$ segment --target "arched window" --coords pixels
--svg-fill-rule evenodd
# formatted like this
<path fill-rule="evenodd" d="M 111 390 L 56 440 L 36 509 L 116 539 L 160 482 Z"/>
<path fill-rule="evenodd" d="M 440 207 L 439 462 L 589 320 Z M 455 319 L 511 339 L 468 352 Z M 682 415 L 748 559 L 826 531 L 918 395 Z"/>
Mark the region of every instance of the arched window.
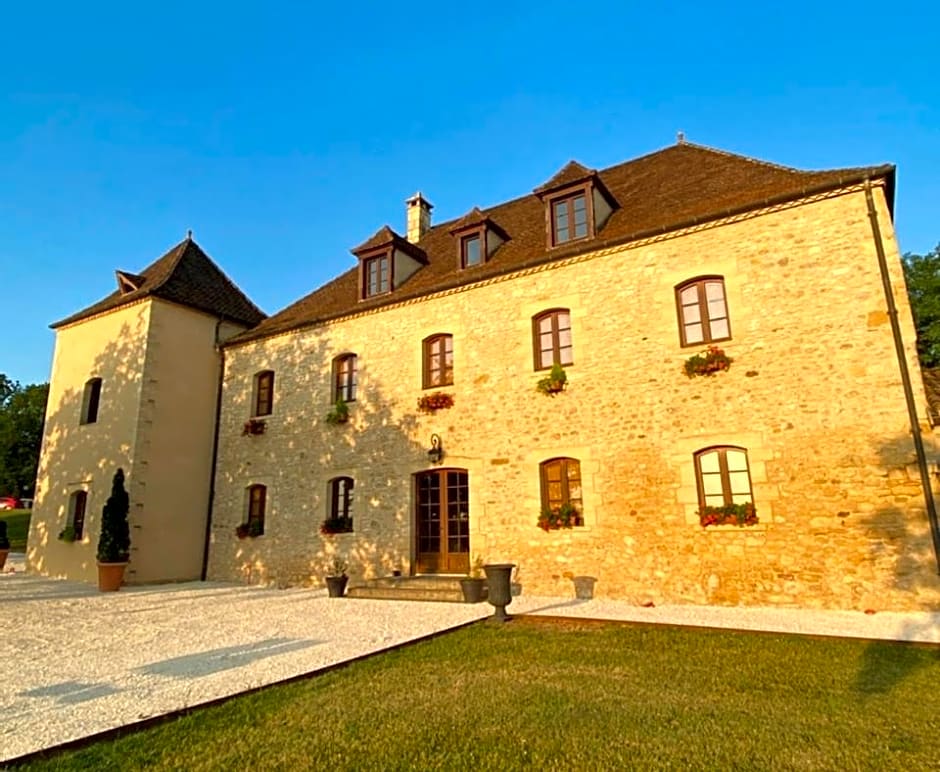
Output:
<path fill-rule="evenodd" d="M 700 507 L 722 507 L 734 504 L 747 504 L 753 502 L 747 452 L 744 448 L 727 446 L 707 448 L 699 451 L 694 455 L 697 486 Z"/>
<path fill-rule="evenodd" d="M 344 533 L 353 531 L 353 499 L 354 481 L 352 477 L 343 476 L 334 478 L 329 481 L 329 507 L 326 521 L 321 528 L 321 532 L 328 533 Z"/>
<path fill-rule="evenodd" d="M 573 364 L 573 349 L 571 329 L 570 311 L 566 309 L 553 309 L 541 313 L 533 318 L 533 341 L 535 357 L 535 370 L 550 369 L 554 364 L 567 365 Z"/>
<path fill-rule="evenodd" d="M 555 458 L 541 462 L 540 467 L 542 502 L 543 509 L 556 513 L 566 505 L 571 507 L 575 510 L 574 525 L 583 525 L 583 503 L 580 464 L 577 459 L 569 458 Z"/>
<path fill-rule="evenodd" d="M 453 337 L 449 334 L 438 334 L 423 340 L 423 388 L 429 388 L 453 385 Z"/>
<path fill-rule="evenodd" d="M 274 372 L 270 370 L 266 370 L 256 374 L 254 378 L 254 393 L 253 416 L 258 417 L 270 415 L 273 410 Z"/>
<path fill-rule="evenodd" d="M 698 278 L 684 283 L 676 287 L 676 298 L 679 320 L 681 345 L 688 346 L 731 339 L 729 318 L 725 295 L 723 278 L 718 276 Z"/>
<path fill-rule="evenodd" d="M 76 490 L 69 497 L 67 525 L 72 528 L 74 540 L 79 541 L 83 538 L 83 534 L 85 515 L 87 503 L 87 492 L 83 490 Z"/>
<path fill-rule="evenodd" d="M 266 486 L 258 484 L 248 487 L 248 514 L 247 521 L 248 531 L 250 535 L 255 536 L 262 535 L 264 531 L 266 508 Z"/>
<path fill-rule="evenodd" d="M 357 354 L 349 353 L 337 357 L 333 362 L 333 402 L 340 400 L 348 403 L 356 400 L 357 386 Z"/>
<path fill-rule="evenodd" d="M 84 387 L 82 409 L 80 423 L 85 424 L 97 423 L 102 383 L 102 378 L 97 377 L 88 380 Z"/>

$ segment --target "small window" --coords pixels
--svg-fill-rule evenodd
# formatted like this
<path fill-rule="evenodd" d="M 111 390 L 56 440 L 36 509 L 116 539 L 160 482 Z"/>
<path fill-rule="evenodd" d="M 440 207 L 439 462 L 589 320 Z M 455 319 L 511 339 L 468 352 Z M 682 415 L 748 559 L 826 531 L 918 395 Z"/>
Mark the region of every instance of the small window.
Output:
<path fill-rule="evenodd" d="M 453 337 L 448 334 L 440 334 L 428 338 L 424 342 L 424 367 L 423 388 L 429 388 L 453 385 Z"/>
<path fill-rule="evenodd" d="M 258 484 L 248 487 L 248 516 L 247 520 L 248 532 L 253 536 L 263 535 L 264 531 L 266 508 L 266 486 Z"/>
<path fill-rule="evenodd" d="M 556 458 L 544 462 L 540 465 L 542 502 L 543 508 L 557 513 L 563 505 L 570 505 L 576 512 L 574 525 L 583 525 L 583 506 L 580 464 L 577 459 L 569 458 Z"/>
<path fill-rule="evenodd" d="M 363 297 L 369 297 L 390 292 L 389 255 L 385 255 L 369 258 L 363 261 Z"/>
<path fill-rule="evenodd" d="M 102 383 L 102 378 L 92 378 L 86 382 L 84 387 L 81 420 L 81 424 L 91 424 L 97 422 L 98 416 Z"/>
<path fill-rule="evenodd" d="M 570 313 L 567 309 L 556 309 L 544 312 L 533 319 L 533 334 L 535 354 L 535 370 L 550 369 L 554 364 L 569 365 L 573 363 L 573 352 Z"/>
<path fill-rule="evenodd" d="M 257 417 L 270 415 L 273 410 L 274 371 L 263 371 L 256 374 L 254 378 L 255 383 L 254 393 L 253 416 Z"/>
<path fill-rule="evenodd" d="M 723 281 L 722 277 L 710 277 L 691 281 L 676 287 L 676 295 L 680 326 L 681 345 L 688 346 L 731 339 L 729 320 Z"/>
<path fill-rule="evenodd" d="M 483 251 L 481 233 L 476 233 L 471 235 L 465 236 L 461 239 L 461 264 L 463 268 L 472 267 L 483 263 Z"/>
<path fill-rule="evenodd" d="M 348 403 L 356 400 L 357 388 L 357 354 L 345 354 L 335 359 L 333 366 L 334 379 L 333 402 L 340 400 Z"/>
<path fill-rule="evenodd" d="M 350 477 L 338 477 L 330 480 L 330 497 L 327 529 L 328 533 L 344 533 L 353 531 L 353 500 L 354 480 Z"/>
<path fill-rule="evenodd" d="M 695 454 L 695 465 L 699 502 L 701 507 L 711 506 L 718 507 L 734 504 L 744 504 L 753 503 L 751 484 L 746 449 L 734 447 L 717 447 L 700 451 Z"/>
<path fill-rule="evenodd" d="M 72 528 L 75 541 L 80 541 L 83 537 L 84 522 L 87 503 L 87 492 L 83 490 L 79 490 L 72 493 L 69 498 L 67 525 Z"/>
<path fill-rule="evenodd" d="M 589 233 L 588 206 L 586 193 L 582 190 L 575 194 L 561 199 L 551 201 L 552 237 L 552 244 L 559 245 L 574 240 L 586 238 Z"/>

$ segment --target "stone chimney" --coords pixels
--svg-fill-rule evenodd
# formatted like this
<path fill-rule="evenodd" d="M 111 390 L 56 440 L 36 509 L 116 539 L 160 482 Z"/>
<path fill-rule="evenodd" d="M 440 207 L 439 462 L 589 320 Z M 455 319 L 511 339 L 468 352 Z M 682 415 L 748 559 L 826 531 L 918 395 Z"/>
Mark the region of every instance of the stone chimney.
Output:
<path fill-rule="evenodd" d="M 407 210 L 407 240 L 412 243 L 416 243 L 431 229 L 431 212 L 433 205 L 418 192 L 406 200 Z"/>

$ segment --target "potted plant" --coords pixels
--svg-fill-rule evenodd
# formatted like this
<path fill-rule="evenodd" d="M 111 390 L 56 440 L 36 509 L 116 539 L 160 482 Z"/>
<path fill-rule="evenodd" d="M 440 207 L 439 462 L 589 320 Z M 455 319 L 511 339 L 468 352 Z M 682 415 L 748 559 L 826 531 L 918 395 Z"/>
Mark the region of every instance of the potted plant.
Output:
<path fill-rule="evenodd" d="M 716 346 L 709 346 L 705 351 L 690 357 L 684 364 L 684 371 L 687 377 L 691 378 L 697 375 L 704 375 L 708 376 L 718 372 L 728 370 L 733 359 L 727 356 L 724 351 Z"/>
<path fill-rule="evenodd" d="M 58 540 L 68 543 L 73 543 L 76 539 L 76 533 L 73 525 L 67 525 L 58 533 Z"/>
<path fill-rule="evenodd" d="M 563 528 L 572 528 L 578 525 L 582 525 L 582 519 L 577 509 L 571 504 L 567 502 L 555 508 L 544 507 L 537 521 L 538 527 L 545 531 L 562 529 Z"/>
<path fill-rule="evenodd" d="M 266 423 L 263 419 L 251 418 L 244 423 L 242 435 L 262 435 L 265 431 Z"/>
<path fill-rule="evenodd" d="M 552 396 L 565 390 L 567 383 L 567 376 L 565 370 L 557 361 L 552 367 L 548 375 L 537 382 L 536 389 L 541 393 Z"/>
<path fill-rule="evenodd" d="M 349 409 L 347 404 L 342 398 L 338 398 L 335 403 L 332 409 L 327 413 L 326 418 L 327 423 L 334 425 L 347 423 L 349 419 Z"/>
<path fill-rule="evenodd" d="M 465 603 L 477 603 L 482 602 L 485 598 L 485 580 L 483 576 L 483 561 L 481 557 L 477 556 L 471 566 L 467 576 L 459 580 Z"/>
<path fill-rule="evenodd" d="M 337 517 L 327 517 L 321 524 L 320 529 L 320 533 L 324 535 L 330 535 L 342 533 L 348 533 L 353 531 L 353 521 L 352 517 L 346 516 L 339 516 Z"/>
<path fill-rule="evenodd" d="M 111 493 L 103 509 L 101 529 L 97 550 L 99 591 L 116 591 L 120 588 L 129 558 L 130 546 L 129 523 L 128 525 L 129 498 L 124 486 L 124 474 L 120 467 L 114 475 Z"/>
<path fill-rule="evenodd" d="M 447 393 L 438 391 L 429 394 L 423 395 L 418 399 L 417 404 L 419 411 L 425 413 L 432 414 L 438 410 L 451 408 L 454 404 L 454 400 L 453 396 Z"/>
<path fill-rule="evenodd" d="M 344 559 L 339 556 L 334 556 L 331 565 L 330 572 L 326 577 L 326 581 L 329 597 L 344 597 L 348 579 L 346 572 L 348 568 L 348 564 Z"/>
<path fill-rule="evenodd" d="M 759 522 L 753 503 L 749 502 L 742 504 L 731 504 L 720 506 L 706 506 L 699 510 L 700 524 L 704 527 L 715 525 L 735 525 L 739 526 L 754 525 Z"/>
<path fill-rule="evenodd" d="M 245 523 L 240 523 L 236 528 L 236 534 L 239 539 L 254 538 L 263 534 L 263 526 L 260 520 L 255 519 Z"/>
<path fill-rule="evenodd" d="M 4 566 L 10 550 L 10 544 L 7 533 L 7 524 L 5 520 L 0 520 L 0 570 L 2 570 Z"/>

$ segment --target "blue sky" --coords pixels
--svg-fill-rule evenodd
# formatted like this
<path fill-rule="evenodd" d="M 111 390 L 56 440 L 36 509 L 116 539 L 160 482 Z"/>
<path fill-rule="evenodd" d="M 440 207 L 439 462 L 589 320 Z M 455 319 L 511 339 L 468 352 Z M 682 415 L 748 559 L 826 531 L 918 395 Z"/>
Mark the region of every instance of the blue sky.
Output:
<path fill-rule="evenodd" d="M 940 81 L 935 52 L 938 12 L 931 3 L 693 3 L 571 2 L 442 4 L 414 3 L 179 3 L 41 2 L 5 6 L 0 41 L 0 271 L 6 312 L 0 334 L 0 371 L 24 383 L 48 380 L 54 336 L 47 326 L 111 292 L 116 268 L 138 272 L 192 229 L 198 242 L 263 310 L 271 314 L 354 264 L 350 250 L 385 223 L 404 231 L 404 199 L 420 188 L 434 204 L 436 223 L 531 191 L 571 158 L 598 169 L 672 144 L 679 129 L 692 141 L 804 169 L 889 163 L 898 164 L 896 225 L 902 251 L 925 252 L 940 242 Z"/>

